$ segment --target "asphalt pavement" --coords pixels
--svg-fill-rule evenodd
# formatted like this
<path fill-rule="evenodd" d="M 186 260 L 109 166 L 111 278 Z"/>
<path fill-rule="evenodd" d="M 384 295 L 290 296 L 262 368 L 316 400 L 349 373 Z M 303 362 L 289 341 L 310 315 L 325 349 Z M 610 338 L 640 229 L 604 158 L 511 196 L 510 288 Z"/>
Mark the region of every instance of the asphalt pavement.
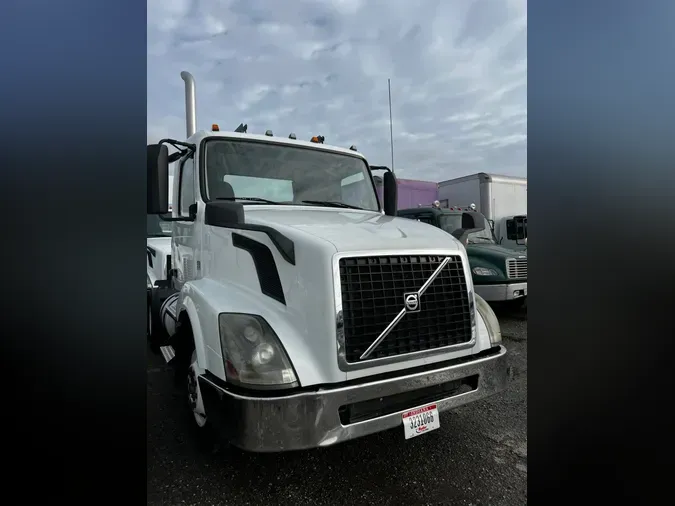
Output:
<path fill-rule="evenodd" d="M 441 428 L 431 433 L 405 441 L 402 427 L 324 449 L 276 454 L 252 454 L 229 448 L 212 453 L 195 438 L 185 400 L 175 389 L 161 357 L 148 352 L 147 389 L 147 501 L 149 505 L 176 504 L 199 505 L 380 505 L 523 505 L 527 503 L 527 313 L 497 310 L 512 372 L 508 389 L 500 394 L 441 414 Z"/>

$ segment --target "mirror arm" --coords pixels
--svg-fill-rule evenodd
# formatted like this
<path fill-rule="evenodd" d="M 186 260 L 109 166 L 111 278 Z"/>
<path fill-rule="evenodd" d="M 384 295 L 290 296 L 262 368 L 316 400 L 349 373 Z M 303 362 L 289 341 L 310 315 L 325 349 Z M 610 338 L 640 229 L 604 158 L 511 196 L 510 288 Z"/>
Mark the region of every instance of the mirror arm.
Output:
<path fill-rule="evenodd" d="M 175 149 L 180 150 L 179 145 L 195 153 L 196 149 L 196 144 L 184 142 L 172 139 L 166 138 L 168 139 L 162 139 L 156 144 L 161 144 L 166 143 L 172 145 Z"/>
<path fill-rule="evenodd" d="M 195 144 L 191 143 L 187 143 L 179 141 L 172 139 L 163 139 L 158 142 L 159 146 L 164 143 L 171 145 L 174 149 L 178 150 L 176 152 L 169 155 L 168 160 L 169 165 L 185 156 L 193 157 L 195 152 L 197 148 Z M 182 146 L 184 149 L 179 148 Z"/>

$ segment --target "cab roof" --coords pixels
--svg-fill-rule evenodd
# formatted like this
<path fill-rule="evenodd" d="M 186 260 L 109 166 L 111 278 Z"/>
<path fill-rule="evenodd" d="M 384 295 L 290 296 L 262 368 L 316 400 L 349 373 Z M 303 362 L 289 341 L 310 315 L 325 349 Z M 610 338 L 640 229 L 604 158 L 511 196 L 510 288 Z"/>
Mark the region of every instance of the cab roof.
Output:
<path fill-rule="evenodd" d="M 355 156 L 365 161 L 364 155 L 357 151 L 346 148 L 319 143 L 294 139 L 286 137 L 282 137 L 244 133 L 224 131 L 207 131 L 201 130 L 189 137 L 186 141 L 198 145 L 203 140 L 209 138 L 218 138 L 236 140 L 246 140 L 299 147 L 303 147 L 318 150 Z"/>
<path fill-rule="evenodd" d="M 457 208 L 453 209 L 446 208 L 426 207 L 419 207 L 417 208 L 413 208 L 401 209 L 397 211 L 398 213 L 413 214 L 422 212 L 438 214 L 454 214 L 466 212 L 471 212 L 471 209 L 461 209 Z"/>

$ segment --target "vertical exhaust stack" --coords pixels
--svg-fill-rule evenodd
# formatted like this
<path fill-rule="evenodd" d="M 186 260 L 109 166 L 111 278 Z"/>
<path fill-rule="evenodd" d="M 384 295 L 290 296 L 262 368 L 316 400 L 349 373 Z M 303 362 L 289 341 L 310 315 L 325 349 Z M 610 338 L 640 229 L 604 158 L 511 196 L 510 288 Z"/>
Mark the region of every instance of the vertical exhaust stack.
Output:
<path fill-rule="evenodd" d="M 185 101 L 186 123 L 186 128 L 187 138 L 191 137 L 196 131 L 196 89 L 194 76 L 186 71 L 181 71 L 181 77 L 185 83 Z"/>

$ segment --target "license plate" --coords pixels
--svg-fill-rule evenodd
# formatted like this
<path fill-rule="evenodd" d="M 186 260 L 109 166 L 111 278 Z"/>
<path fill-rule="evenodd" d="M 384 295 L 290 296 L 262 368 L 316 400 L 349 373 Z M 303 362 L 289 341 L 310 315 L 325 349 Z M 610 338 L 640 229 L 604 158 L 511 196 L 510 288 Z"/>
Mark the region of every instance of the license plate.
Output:
<path fill-rule="evenodd" d="M 406 412 L 402 414 L 402 418 L 404 429 L 405 439 L 409 439 L 427 433 L 440 427 L 439 413 L 436 404 L 430 404 Z"/>

